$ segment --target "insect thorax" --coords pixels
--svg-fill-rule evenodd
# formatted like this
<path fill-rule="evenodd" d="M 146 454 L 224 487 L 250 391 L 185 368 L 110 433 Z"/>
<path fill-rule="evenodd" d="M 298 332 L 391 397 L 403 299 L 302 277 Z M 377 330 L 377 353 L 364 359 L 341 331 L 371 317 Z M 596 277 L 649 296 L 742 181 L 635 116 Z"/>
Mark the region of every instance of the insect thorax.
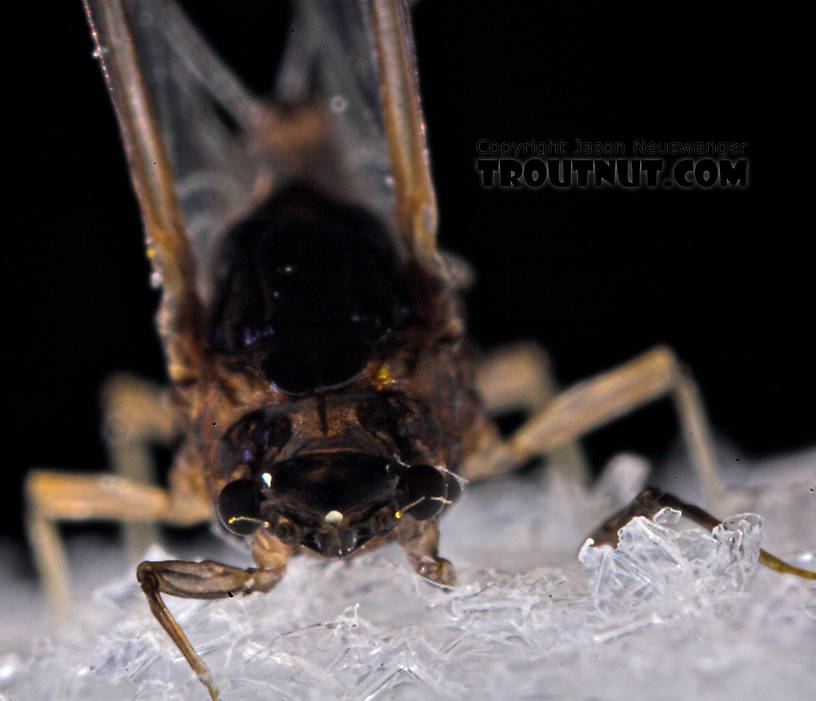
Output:
<path fill-rule="evenodd" d="M 356 206 L 332 200 L 305 186 L 293 186 L 277 193 L 252 215 L 232 228 L 225 237 L 216 274 L 216 295 L 209 319 L 208 340 L 210 348 L 233 362 L 257 367 L 270 383 L 291 394 L 300 395 L 342 386 L 354 380 L 371 360 L 384 353 L 400 331 L 417 316 L 417 307 L 384 226 L 371 214 Z"/>

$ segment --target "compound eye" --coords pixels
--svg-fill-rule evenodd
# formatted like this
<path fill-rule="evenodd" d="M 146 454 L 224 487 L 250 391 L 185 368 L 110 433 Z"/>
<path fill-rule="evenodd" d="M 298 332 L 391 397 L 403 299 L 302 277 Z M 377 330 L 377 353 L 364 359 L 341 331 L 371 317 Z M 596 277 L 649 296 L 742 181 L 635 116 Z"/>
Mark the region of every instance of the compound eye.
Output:
<path fill-rule="evenodd" d="M 397 490 L 402 493 L 402 507 L 397 513 L 398 519 L 402 514 L 407 513 L 417 520 L 424 520 L 432 518 L 438 515 L 446 505 L 452 501 L 448 496 L 449 491 L 453 494 L 459 483 L 449 488 L 448 481 L 455 483 L 455 477 L 448 478 L 445 473 L 429 465 L 419 464 L 409 468 L 400 478 L 397 484 Z"/>
<path fill-rule="evenodd" d="M 234 534 L 241 536 L 250 536 L 264 523 L 259 517 L 260 491 L 255 482 L 249 479 L 237 479 L 226 484 L 219 494 L 217 507 L 218 515 L 225 528 Z"/>

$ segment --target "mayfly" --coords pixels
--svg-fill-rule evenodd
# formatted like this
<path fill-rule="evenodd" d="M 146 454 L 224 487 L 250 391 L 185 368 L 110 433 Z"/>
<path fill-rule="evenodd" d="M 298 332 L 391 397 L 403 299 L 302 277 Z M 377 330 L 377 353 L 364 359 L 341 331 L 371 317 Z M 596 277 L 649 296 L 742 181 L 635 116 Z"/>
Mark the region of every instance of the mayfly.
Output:
<path fill-rule="evenodd" d="M 584 472 L 575 442 L 581 435 L 665 394 L 673 397 L 694 463 L 709 496 L 721 491 L 697 386 L 669 349 L 660 348 L 557 394 L 542 350 L 526 343 L 478 360 L 466 335 L 460 295 L 470 279 L 466 265 L 436 247 L 436 214 L 407 3 L 396 0 L 302 0 L 294 5 L 293 25 L 272 97 L 254 96 L 213 51 L 178 7 L 167 0 L 84 0 L 117 118 L 146 233 L 146 251 L 162 294 L 156 321 L 171 384 L 169 409 L 154 386 L 133 380 L 114 381 L 106 391 L 115 476 L 83 476 L 36 470 L 27 481 L 29 535 L 49 596 L 60 607 L 67 608 L 66 563 L 57 532 L 58 521 L 96 518 L 184 525 L 211 520 L 248 545 L 256 566 L 243 569 L 212 561 L 142 561 L 136 575 L 152 612 L 214 698 L 219 694 L 208 668 L 164 603 L 163 595 L 206 599 L 269 591 L 281 580 L 291 556 L 309 552 L 331 558 L 353 556 L 393 540 L 401 545 L 417 574 L 441 586 L 455 585 L 454 567 L 439 555 L 439 516 L 460 493 L 462 482 L 503 474 L 537 456 L 557 453 L 579 479 Z M 707 513 L 653 488 L 598 528 L 596 542 L 613 542 L 617 528 L 636 514 L 651 515 L 670 505 L 708 527 L 719 522 Z M 150 442 L 179 440 L 166 490 L 138 480 Z M 503 436 L 492 419 L 498 412 L 521 408 L 527 418 L 510 436 Z M 812 578 L 816 577 L 762 552 L 760 560 L 771 568 Z"/>

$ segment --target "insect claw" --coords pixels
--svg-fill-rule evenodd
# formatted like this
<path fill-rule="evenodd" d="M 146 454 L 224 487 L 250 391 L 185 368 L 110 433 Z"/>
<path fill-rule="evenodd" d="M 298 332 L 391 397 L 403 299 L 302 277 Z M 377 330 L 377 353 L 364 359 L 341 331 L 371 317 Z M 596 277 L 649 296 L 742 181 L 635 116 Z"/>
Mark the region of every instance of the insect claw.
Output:
<path fill-rule="evenodd" d="M 455 570 L 451 562 L 446 559 L 437 557 L 438 558 L 429 558 L 420 562 L 416 568 L 416 572 L 427 581 L 432 584 L 447 589 L 453 589 L 456 585 L 456 575 Z"/>

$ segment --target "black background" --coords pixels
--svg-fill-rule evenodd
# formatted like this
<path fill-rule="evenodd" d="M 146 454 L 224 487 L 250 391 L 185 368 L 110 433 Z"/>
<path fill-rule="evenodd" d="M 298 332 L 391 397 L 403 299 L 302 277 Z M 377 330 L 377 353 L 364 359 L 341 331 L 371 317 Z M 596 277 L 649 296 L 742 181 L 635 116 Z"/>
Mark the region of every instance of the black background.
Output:
<path fill-rule="evenodd" d="M 681 2 L 634 8 L 608 3 L 459 3 L 427 0 L 414 13 L 422 88 L 440 208 L 440 240 L 475 264 L 480 279 L 469 300 L 470 328 L 482 346 L 535 337 L 549 349 L 564 384 L 617 364 L 659 342 L 669 343 L 693 369 L 704 391 L 714 429 L 745 459 L 813 445 L 813 271 L 811 174 L 813 113 L 804 96 L 811 91 L 809 42 L 794 21 L 754 15 L 745 2 L 696 6 Z M 0 529 L 19 537 L 21 477 L 31 465 L 100 470 L 106 461 L 99 437 L 98 391 L 102 381 L 119 369 L 161 379 L 162 359 L 151 326 L 156 297 L 148 288 L 141 230 L 114 123 L 79 1 L 25 9 L 9 24 L 23 40 L 9 65 L 5 173 L 14 185 L 5 212 L 3 384 L 4 474 Z M 484 191 L 474 168 L 476 140 L 575 139 L 746 140 L 752 168 L 750 189 L 742 191 Z M 587 442 L 596 466 L 620 450 L 633 450 L 661 460 L 677 439 L 677 426 L 667 401 L 593 435 Z M 227 48 L 267 41 L 268 26 L 256 19 L 245 24 L 245 3 L 238 2 L 212 29 Z"/>

